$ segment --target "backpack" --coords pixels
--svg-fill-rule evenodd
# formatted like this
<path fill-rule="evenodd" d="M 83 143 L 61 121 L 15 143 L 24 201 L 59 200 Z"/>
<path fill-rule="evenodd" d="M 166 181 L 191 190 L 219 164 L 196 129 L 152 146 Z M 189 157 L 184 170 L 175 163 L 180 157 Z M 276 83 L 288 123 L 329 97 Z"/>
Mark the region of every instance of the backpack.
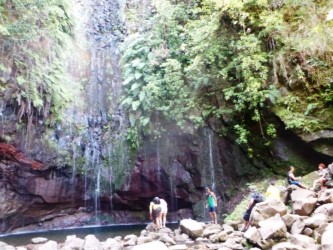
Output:
<path fill-rule="evenodd" d="M 259 203 L 264 201 L 264 199 L 263 195 L 258 192 L 255 192 L 252 197 L 254 201 L 254 202 Z"/>

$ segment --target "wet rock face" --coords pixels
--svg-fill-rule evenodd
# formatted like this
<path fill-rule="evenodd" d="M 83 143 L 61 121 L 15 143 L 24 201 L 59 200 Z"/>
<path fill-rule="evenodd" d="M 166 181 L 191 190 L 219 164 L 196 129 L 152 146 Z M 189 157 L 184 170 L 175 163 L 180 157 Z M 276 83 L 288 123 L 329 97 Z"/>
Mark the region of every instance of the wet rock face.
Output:
<path fill-rule="evenodd" d="M 158 196 L 165 199 L 169 205 L 169 210 L 173 211 L 184 208 L 191 208 L 193 204 L 202 199 L 203 189 L 203 184 L 201 179 L 200 166 L 202 166 L 195 163 L 198 160 L 197 149 L 186 136 L 178 136 L 178 138 L 170 136 L 173 138 L 164 138 L 156 143 L 147 142 L 143 149 L 139 152 L 133 167 L 129 174 L 120 187 L 116 189 L 112 199 L 115 208 L 120 208 L 124 209 L 129 206 L 133 209 L 140 210 L 146 210 L 152 198 Z"/>
<path fill-rule="evenodd" d="M 82 201 L 84 192 L 82 183 L 80 178 L 71 178 L 66 175 L 65 169 L 56 169 L 45 164 L 31 159 L 11 145 L 3 143 L 0 146 L 1 151 L 0 158 L 0 174 L 1 178 L 0 189 L 0 220 L 4 223 L 1 223 L 1 231 L 7 231 L 26 224 L 37 222 L 51 210 L 54 214 L 49 217 L 57 217 L 58 209 L 61 209 L 58 204 L 64 204 L 63 208 L 68 207 L 75 207 Z"/>

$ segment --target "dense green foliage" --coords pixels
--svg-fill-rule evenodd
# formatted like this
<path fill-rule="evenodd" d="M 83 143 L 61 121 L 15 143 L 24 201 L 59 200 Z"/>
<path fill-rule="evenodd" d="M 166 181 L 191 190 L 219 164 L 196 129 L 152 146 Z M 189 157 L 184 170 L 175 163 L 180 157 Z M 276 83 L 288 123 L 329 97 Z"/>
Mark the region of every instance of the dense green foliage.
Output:
<path fill-rule="evenodd" d="M 49 118 L 51 113 L 53 119 L 59 119 L 58 115 L 63 107 L 69 99 L 69 95 L 67 89 L 68 85 L 68 81 L 64 75 L 66 64 L 64 49 L 69 39 L 71 25 L 67 11 L 68 7 L 65 0 L 0 0 L 0 7 L 0 96 L 3 102 L 2 105 L 11 105 L 18 108 L 18 120 L 25 119 L 30 125 L 33 117 Z"/>
<path fill-rule="evenodd" d="M 268 142 L 276 136 L 276 127 L 266 119 L 266 114 L 273 112 L 285 123 L 287 128 L 295 129 L 299 132 L 310 132 L 330 128 L 332 122 L 333 76 L 333 21 L 328 18 L 329 12 L 333 7 L 332 1 L 296 0 L 195 0 L 181 1 L 153 0 L 150 12 L 143 16 L 141 11 L 135 15 L 135 10 L 131 10 L 131 19 L 132 35 L 128 38 L 124 47 L 122 60 L 125 95 L 123 103 L 130 109 L 131 124 L 136 138 L 139 131 L 154 133 L 159 128 L 172 121 L 176 122 L 181 129 L 189 129 L 189 121 L 198 125 L 214 120 L 218 120 L 237 135 L 239 143 L 248 143 L 250 127 L 257 126 L 263 138 Z M 140 22 L 140 29 L 132 28 Z M 225 133 L 225 129 L 221 127 L 218 132 Z"/>

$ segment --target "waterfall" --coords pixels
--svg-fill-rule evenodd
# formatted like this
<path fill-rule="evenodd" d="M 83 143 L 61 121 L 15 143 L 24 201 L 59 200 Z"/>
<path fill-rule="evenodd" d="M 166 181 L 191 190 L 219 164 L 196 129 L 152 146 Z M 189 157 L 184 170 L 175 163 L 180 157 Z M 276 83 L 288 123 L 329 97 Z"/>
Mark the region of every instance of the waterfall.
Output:
<path fill-rule="evenodd" d="M 73 147 L 73 179 L 79 161 L 84 174 L 85 206 L 91 211 L 95 211 L 96 224 L 99 224 L 99 211 L 101 207 L 100 196 L 109 196 L 111 204 L 110 209 L 112 209 L 112 181 L 122 179 L 115 176 L 116 168 L 121 167 L 126 171 L 127 151 L 122 145 L 125 140 L 123 131 L 126 125 L 123 119 L 120 105 L 121 87 L 121 76 L 118 62 L 120 57 L 119 48 L 120 43 L 123 38 L 123 29 L 124 21 L 121 16 L 126 3 L 121 0 L 110 1 L 106 0 L 81 0 L 74 3 L 73 14 L 76 21 L 74 34 L 76 43 L 73 47 L 74 56 L 71 66 L 71 73 L 74 79 L 81 83 L 81 93 L 84 97 L 84 101 L 75 100 L 72 112 L 80 113 L 81 118 L 74 120 L 76 127 L 85 128 L 75 132 L 76 139 L 79 143 Z M 82 154 L 78 154 L 76 148 L 81 148 Z"/>
<path fill-rule="evenodd" d="M 209 162 L 210 178 L 211 176 L 210 181 L 212 190 L 215 190 L 215 184 L 216 186 L 215 179 L 215 173 L 213 157 L 213 153 L 212 138 L 212 133 L 213 132 L 209 131 L 208 136 L 209 155 Z"/>
<path fill-rule="evenodd" d="M 157 178 L 160 184 L 161 182 L 161 162 L 160 141 L 158 138 L 156 144 L 157 142 Z"/>
<path fill-rule="evenodd" d="M 216 169 L 215 162 L 217 162 L 214 158 L 216 157 L 216 153 L 213 151 L 214 147 L 213 142 L 214 144 L 213 133 L 210 129 L 206 128 L 205 128 L 203 132 L 202 145 L 202 153 L 201 157 L 202 165 L 205 166 L 202 171 L 202 182 L 204 186 L 209 187 L 215 192 L 216 184 L 215 177 L 215 173 Z"/>

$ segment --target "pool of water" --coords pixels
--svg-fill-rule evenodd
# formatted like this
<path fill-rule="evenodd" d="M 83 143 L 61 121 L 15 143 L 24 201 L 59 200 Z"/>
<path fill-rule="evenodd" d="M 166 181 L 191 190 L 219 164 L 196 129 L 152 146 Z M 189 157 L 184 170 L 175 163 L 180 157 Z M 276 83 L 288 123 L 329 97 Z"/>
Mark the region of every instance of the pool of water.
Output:
<path fill-rule="evenodd" d="M 97 227 L 90 227 L 67 229 L 58 230 L 35 232 L 31 232 L 15 234 L 0 235 L 0 241 L 1 241 L 13 246 L 24 246 L 30 244 L 32 238 L 42 237 L 61 243 L 65 242 L 66 236 L 71 235 L 76 235 L 76 237 L 84 239 L 86 235 L 92 234 L 96 236 L 100 241 L 104 241 L 108 238 L 113 238 L 117 236 L 123 236 L 131 234 L 139 235 L 142 230 L 147 226 L 143 224 L 138 225 L 134 224 L 135 225 L 117 225 Z M 169 228 L 176 228 L 175 224 L 170 224 L 172 225 L 168 225 Z"/>

